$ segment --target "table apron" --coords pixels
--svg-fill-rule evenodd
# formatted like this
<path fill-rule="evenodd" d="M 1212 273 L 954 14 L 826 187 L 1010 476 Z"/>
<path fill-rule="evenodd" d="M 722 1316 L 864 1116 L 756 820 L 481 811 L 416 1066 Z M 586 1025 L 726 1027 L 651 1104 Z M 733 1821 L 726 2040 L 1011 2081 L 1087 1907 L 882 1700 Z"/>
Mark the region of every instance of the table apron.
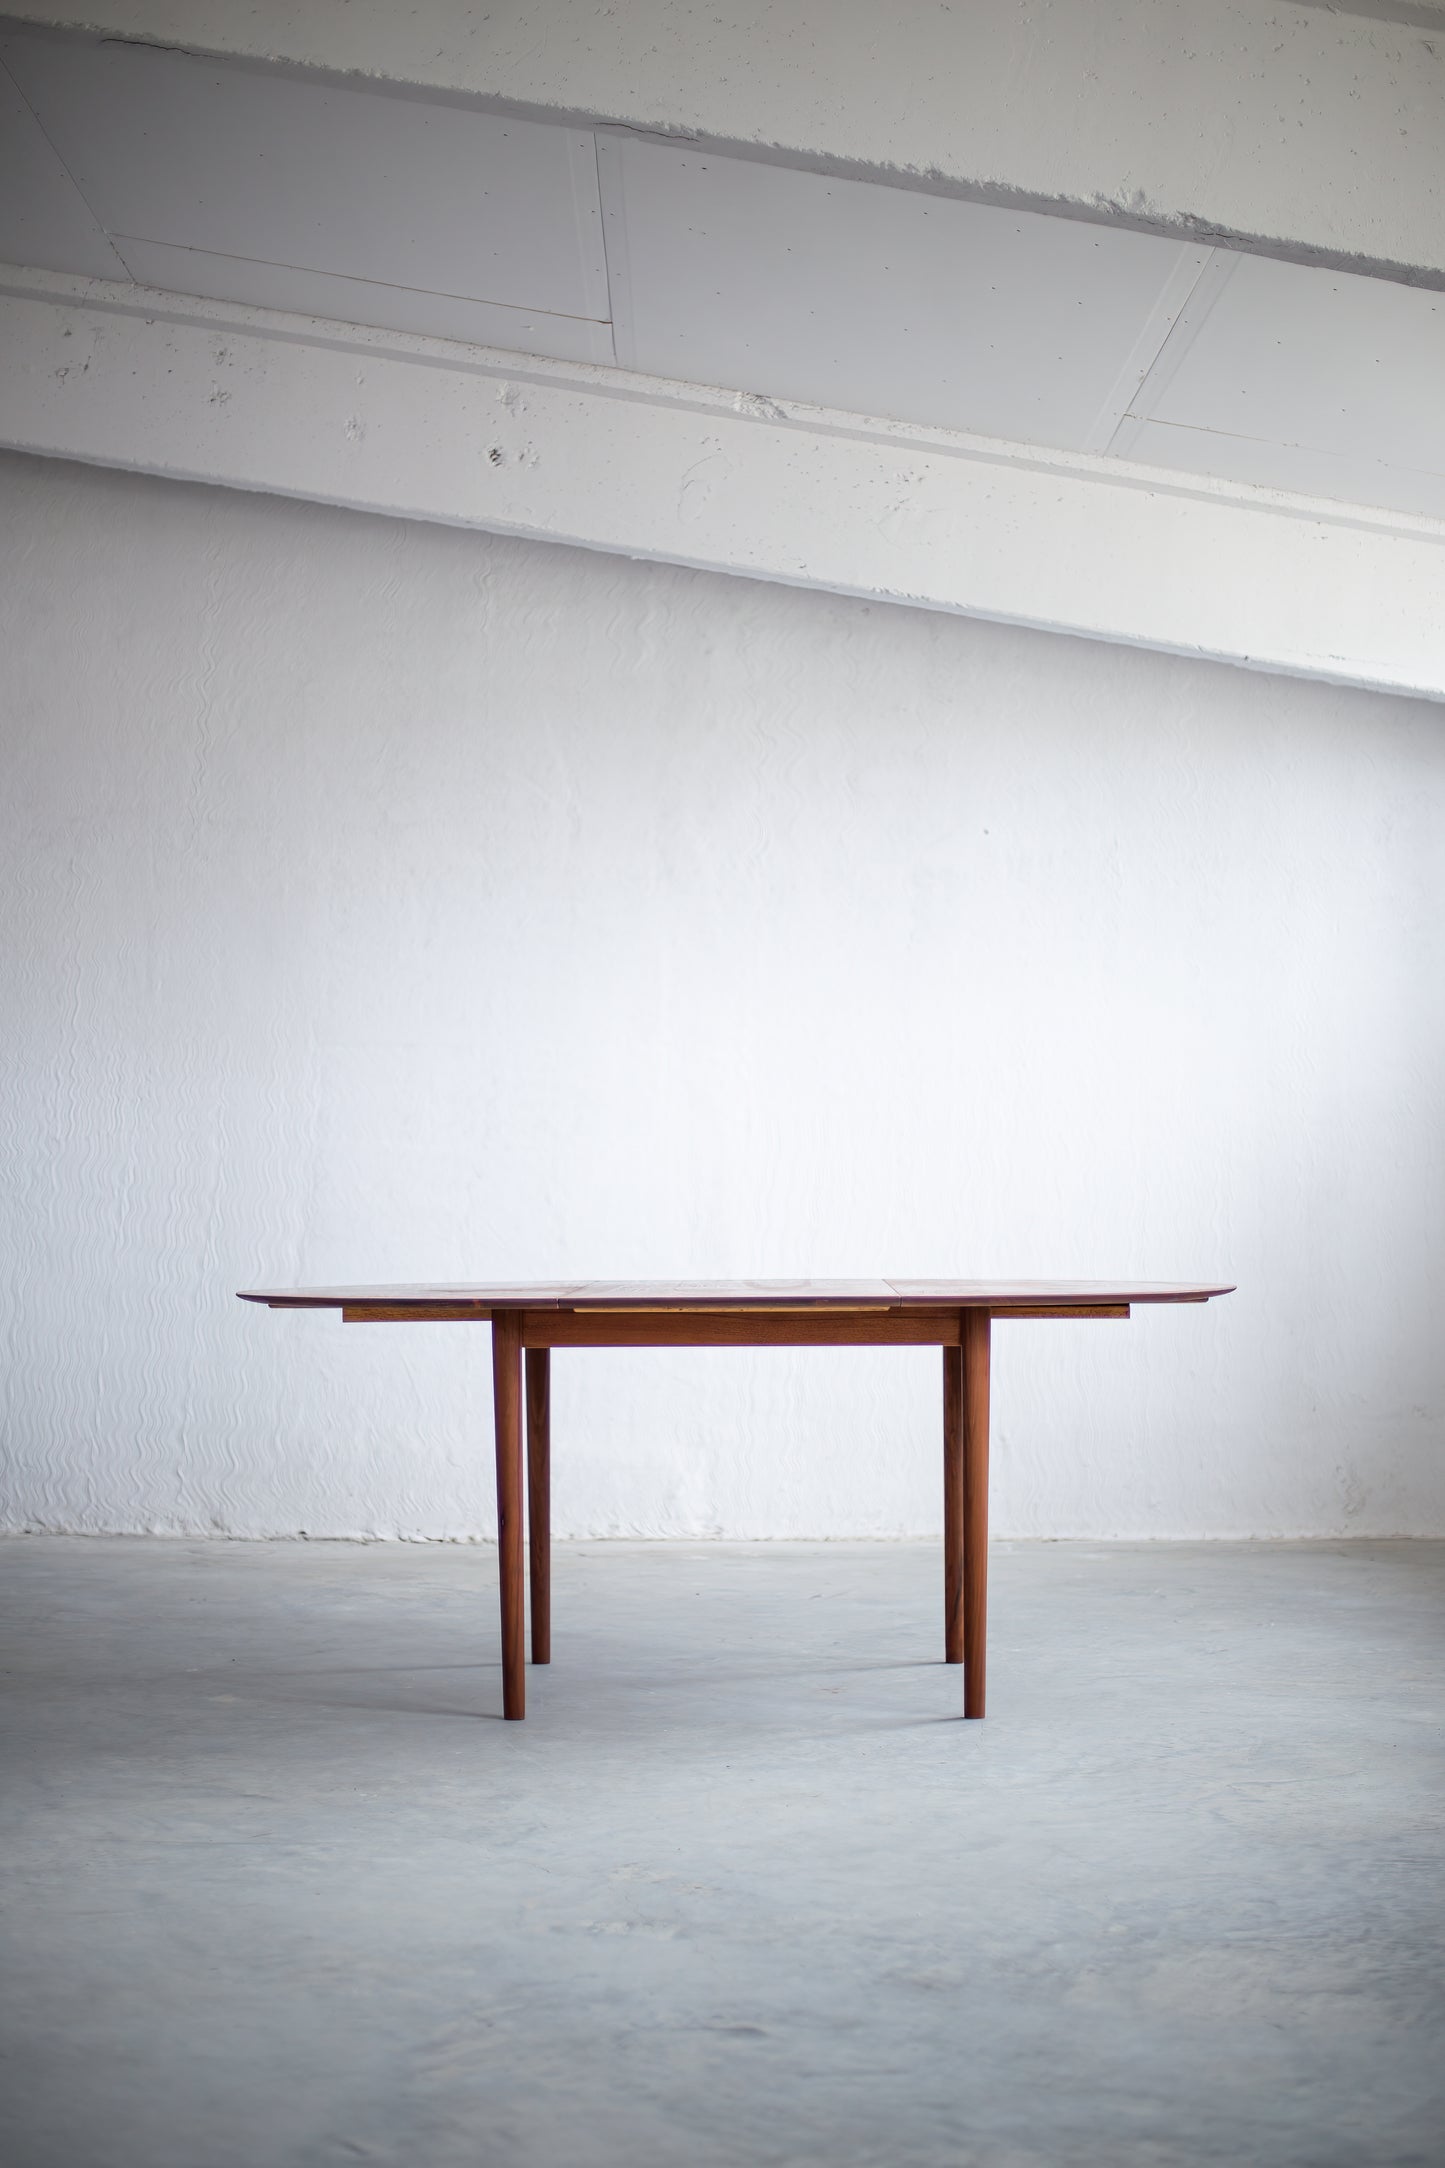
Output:
<path fill-rule="evenodd" d="M 795 1313 L 773 1317 L 753 1312 L 738 1317 L 715 1313 L 610 1314 L 603 1312 L 523 1313 L 523 1347 L 704 1347 L 957 1345 L 961 1336 L 957 1311 L 941 1313 Z"/>
<path fill-rule="evenodd" d="M 961 1311 L 933 1309 L 908 1311 L 800 1312 L 772 1315 L 752 1310 L 739 1314 L 671 1310 L 656 1312 L 594 1312 L 522 1311 L 522 1347 L 532 1349 L 573 1347 L 960 1346 Z M 490 1322 L 496 1313 L 469 1304 L 344 1305 L 341 1312 L 345 1323 Z M 993 1318 L 1066 1319 L 1129 1318 L 1129 1305 L 1011 1306 L 986 1312 Z"/>

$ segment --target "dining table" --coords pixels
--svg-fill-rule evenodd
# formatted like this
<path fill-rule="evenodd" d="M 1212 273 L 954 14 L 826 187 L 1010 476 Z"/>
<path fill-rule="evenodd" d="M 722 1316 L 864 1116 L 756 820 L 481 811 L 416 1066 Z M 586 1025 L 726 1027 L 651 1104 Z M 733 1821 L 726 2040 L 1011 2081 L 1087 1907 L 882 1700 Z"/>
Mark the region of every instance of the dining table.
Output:
<path fill-rule="evenodd" d="M 994 1322 L 1127 1319 L 1135 1307 L 1205 1303 L 1234 1289 L 1217 1282 L 885 1279 L 640 1280 L 291 1288 L 242 1291 L 239 1299 L 279 1310 L 336 1310 L 345 1324 L 488 1323 L 491 1332 L 503 1711 L 509 1721 L 525 1717 L 529 1585 L 532 1664 L 549 1664 L 551 1651 L 550 1364 L 552 1351 L 604 1348 L 935 1347 L 942 1351 L 943 1661 L 963 1668 L 963 1717 L 982 1720 L 986 1702 L 989 1444 L 991 1331 Z"/>

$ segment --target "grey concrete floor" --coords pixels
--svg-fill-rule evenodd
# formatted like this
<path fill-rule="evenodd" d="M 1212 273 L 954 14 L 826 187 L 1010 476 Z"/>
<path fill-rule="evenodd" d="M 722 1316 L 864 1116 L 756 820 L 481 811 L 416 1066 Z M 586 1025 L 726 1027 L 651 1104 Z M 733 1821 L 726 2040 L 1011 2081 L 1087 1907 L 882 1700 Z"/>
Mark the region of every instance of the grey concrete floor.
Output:
<path fill-rule="evenodd" d="M 0 1545 L 8 1697 L 3 1862 L 9 1893 L 4 1999 L 6 2168 L 491 2168 L 784 2168 L 1161 2168 L 1178 2162 L 1310 2168 L 1445 2162 L 1440 1729 L 1445 1544 L 1000 1546 L 995 1550 L 992 1714 L 982 1726 L 959 1721 L 959 1675 L 939 1663 L 940 1562 L 928 1546 L 564 1546 L 557 1557 L 554 1666 L 532 1674 L 528 1724 L 500 1722 L 492 1552 L 476 1548 L 18 1539 Z"/>

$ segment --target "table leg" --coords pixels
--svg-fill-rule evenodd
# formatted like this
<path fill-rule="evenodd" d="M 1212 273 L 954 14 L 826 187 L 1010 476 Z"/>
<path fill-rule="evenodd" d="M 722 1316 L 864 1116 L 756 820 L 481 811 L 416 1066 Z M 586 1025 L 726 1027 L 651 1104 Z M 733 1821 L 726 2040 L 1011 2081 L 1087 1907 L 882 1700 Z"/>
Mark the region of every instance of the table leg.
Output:
<path fill-rule="evenodd" d="M 985 1713 L 987 1604 L 990 1320 L 987 1310 L 969 1309 L 962 1312 L 963 1541 L 965 1717 L 982 1719 Z"/>
<path fill-rule="evenodd" d="M 945 1663 L 957 1665 L 964 1661 L 964 1553 L 963 1364 L 962 1347 L 943 1347 L 943 1483 L 945 1614 Z"/>
<path fill-rule="evenodd" d="M 504 1717 L 519 1721 L 525 1716 L 525 1628 L 523 1522 L 522 1377 L 521 1319 L 518 1312 L 499 1311 L 493 1315 L 492 1336 L 501 1629 Z"/>
<path fill-rule="evenodd" d="M 530 1600 L 531 1608 L 531 1661 L 539 1666 L 550 1663 L 550 1349 L 527 1349 L 525 1359 Z"/>

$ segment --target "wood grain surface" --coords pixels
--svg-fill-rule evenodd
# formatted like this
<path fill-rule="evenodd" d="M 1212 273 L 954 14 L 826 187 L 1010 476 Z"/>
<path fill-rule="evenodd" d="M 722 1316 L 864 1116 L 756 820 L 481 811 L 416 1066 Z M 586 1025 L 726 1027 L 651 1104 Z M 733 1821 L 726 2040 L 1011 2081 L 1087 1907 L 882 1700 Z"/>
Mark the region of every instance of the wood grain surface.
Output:
<path fill-rule="evenodd" d="M 502 1312 L 493 1322 L 493 1388 L 504 1717 L 512 1722 L 525 1718 L 524 1463 L 522 1353 L 519 1322 L 515 1313 Z"/>

